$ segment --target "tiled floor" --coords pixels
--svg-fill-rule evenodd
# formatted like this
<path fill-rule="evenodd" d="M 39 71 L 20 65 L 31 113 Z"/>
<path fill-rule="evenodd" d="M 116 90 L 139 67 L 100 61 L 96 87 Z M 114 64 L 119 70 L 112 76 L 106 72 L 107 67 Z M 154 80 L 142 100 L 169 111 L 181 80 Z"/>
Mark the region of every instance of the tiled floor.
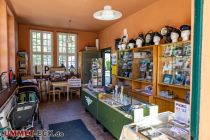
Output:
<path fill-rule="evenodd" d="M 75 98 L 67 102 L 66 99 L 67 98 L 64 98 L 60 101 L 56 100 L 56 101 L 54 104 L 52 101 L 43 103 L 40 103 L 40 115 L 43 122 L 44 128 L 44 129 L 48 129 L 48 125 L 50 124 L 68 121 L 78 119 L 82 119 L 89 131 L 94 135 L 97 140 L 114 140 L 113 136 L 107 132 L 104 132 L 101 125 L 97 124 L 95 119 L 91 117 L 91 116 L 89 113 L 85 112 L 84 108 L 81 104 L 80 100 L 79 99 L 75 97 Z M 43 140 L 47 139 L 48 138 L 44 138 Z"/>

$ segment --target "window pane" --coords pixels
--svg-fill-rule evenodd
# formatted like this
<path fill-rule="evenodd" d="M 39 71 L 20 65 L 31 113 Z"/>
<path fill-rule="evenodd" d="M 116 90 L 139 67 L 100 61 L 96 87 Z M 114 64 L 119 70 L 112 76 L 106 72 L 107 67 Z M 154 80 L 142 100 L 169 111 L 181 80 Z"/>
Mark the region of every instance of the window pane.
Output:
<path fill-rule="evenodd" d="M 60 67 L 62 63 L 65 67 L 66 65 L 66 55 L 59 55 L 59 65 Z"/>
<path fill-rule="evenodd" d="M 43 40 L 43 45 L 48 45 L 48 40 Z"/>
<path fill-rule="evenodd" d="M 42 33 L 38 32 L 37 32 L 36 36 L 37 34 L 36 38 L 40 39 L 41 38 L 41 34 Z"/>
<path fill-rule="evenodd" d="M 35 65 L 52 65 L 52 60 L 53 58 L 51 52 L 52 54 L 52 33 L 48 32 L 40 31 L 32 31 L 31 34 L 31 45 L 32 55 L 32 64 Z M 38 55 L 37 53 L 38 51 Z"/>
<path fill-rule="evenodd" d="M 43 55 L 43 64 L 46 65 L 51 66 L 52 60 L 51 55 Z"/>
<path fill-rule="evenodd" d="M 41 65 L 41 55 L 33 54 L 33 65 Z"/>

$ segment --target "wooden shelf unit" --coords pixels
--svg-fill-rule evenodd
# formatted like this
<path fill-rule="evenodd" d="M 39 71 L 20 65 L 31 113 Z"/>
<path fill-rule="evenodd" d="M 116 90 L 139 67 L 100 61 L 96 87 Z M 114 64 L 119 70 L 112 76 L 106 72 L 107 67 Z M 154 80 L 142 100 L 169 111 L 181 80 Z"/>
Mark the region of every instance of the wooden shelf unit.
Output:
<path fill-rule="evenodd" d="M 132 78 L 119 76 L 116 76 L 116 83 L 118 83 L 120 81 L 125 81 L 129 85 L 131 86 L 131 90 L 128 92 L 125 91 L 125 93 L 138 99 L 141 100 L 151 103 L 155 103 L 153 101 L 153 96 L 157 95 L 156 94 L 156 86 L 157 82 L 156 78 L 157 72 L 157 52 L 158 46 L 152 45 L 150 46 L 146 46 L 139 48 L 135 48 L 131 49 L 121 50 L 117 51 L 117 55 L 118 61 L 119 63 L 119 53 L 123 52 L 127 52 L 129 51 L 133 53 L 133 54 L 139 52 L 143 52 L 148 51 L 152 52 L 152 57 L 146 58 L 134 58 L 134 56 L 133 55 L 132 66 Z M 139 80 L 140 76 L 140 61 L 143 59 L 152 59 L 153 63 L 152 80 L 153 81 L 145 80 Z M 149 86 L 147 85 L 152 85 L 153 89 L 153 92 L 151 96 L 147 95 L 147 94 L 135 91 L 134 89 L 144 89 L 145 86 Z M 118 62 L 117 64 L 117 70 L 118 68 Z"/>
<path fill-rule="evenodd" d="M 167 84 L 162 82 L 164 74 L 163 73 L 163 62 L 166 61 L 172 61 L 172 64 L 173 66 L 175 61 L 177 57 L 175 56 L 168 56 L 164 57 L 163 52 L 165 47 L 169 45 L 182 45 L 187 44 L 185 43 L 190 44 L 190 41 L 184 41 L 182 42 L 172 43 L 160 45 L 158 47 L 158 58 L 157 77 L 157 93 L 155 97 L 154 98 L 154 103 L 158 105 L 159 107 L 159 112 L 170 111 L 174 112 L 174 102 L 177 101 L 185 103 L 185 99 L 187 91 L 190 91 L 190 86 L 181 85 L 171 84 Z M 160 91 L 169 91 L 174 93 L 175 97 L 176 98 L 170 99 L 160 96 Z M 176 70 L 172 67 L 172 71 L 174 72 L 170 73 L 170 74 L 174 76 Z M 191 58 L 191 56 L 189 56 L 187 57 Z"/>
<path fill-rule="evenodd" d="M 174 112 L 174 102 L 177 101 L 181 102 L 185 102 L 186 92 L 190 90 L 190 86 L 184 86 L 186 85 L 180 86 L 181 85 L 168 84 L 162 83 L 162 76 L 164 75 L 161 75 L 162 70 L 161 59 L 164 59 L 164 56 L 162 55 L 163 47 L 169 45 L 178 45 L 188 43 L 190 43 L 190 41 L 183 41 L 175 43 L 162 44 L 158 46 L 153 45 L 149 46 L 145 46 L 140 48 L 136 48 L 117 51 L 117 60 L 118 58 L 119 52 L 128 51 L 132 51 L 133 55 L 135 52 L 142 51 L 153 50 L 153 57 L 147 59 L 153 59 L 153 80 L 151 81 L 145 80 L 141 80 L 139 79 L 140 73 L 140 60 L 143 58 L 133 58 L 132 71 L 132 78 L 119 76 L 113 76 L 115 77 L 114 81 L 115 84 L 119 82 L 120 81 L 126 81 L 131 88 L 125 90 L 125 93 L 137 99 L 156 104 L 159 106 L 159 112 L 170 111 Z M 173 91 L 177 96 L 176 98 L 172 99 L 168 99 L 159 95 L 160 90 L 165 90 Z M 153 89 L 153 94 L 150 96 L 147 94 L 133 90 L 136 89 L 143 89 L 143 88 L 148 85 L 152 85 Z M 169 56 L 168 58 L 174 59 L 175 56 Z M 118 68 L 118 63 L 116 64 L 117 68 Z M 191 56 L 187 56 L 190 57 L 191 59 Z"/>

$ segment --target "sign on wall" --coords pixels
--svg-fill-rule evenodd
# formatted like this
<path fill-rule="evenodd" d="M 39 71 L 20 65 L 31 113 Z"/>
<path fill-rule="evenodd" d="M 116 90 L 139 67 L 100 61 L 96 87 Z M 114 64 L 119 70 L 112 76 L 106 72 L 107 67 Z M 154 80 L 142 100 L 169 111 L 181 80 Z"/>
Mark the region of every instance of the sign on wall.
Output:
<path fill-rule="evenodd" d="M 49 75 L 50 74 L 49 71 L 49 66 L 43 65 L 45 66 L 39 65 L 35 65 L 33 68 L 33 74 L 36 75 Z"/>

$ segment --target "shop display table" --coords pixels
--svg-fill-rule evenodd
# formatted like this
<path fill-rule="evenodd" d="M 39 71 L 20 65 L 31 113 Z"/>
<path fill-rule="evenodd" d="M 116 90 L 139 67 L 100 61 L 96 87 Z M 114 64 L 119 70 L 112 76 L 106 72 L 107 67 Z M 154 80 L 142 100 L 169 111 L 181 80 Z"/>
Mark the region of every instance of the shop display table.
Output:
<path fill-rule="evenodd" d="M 55 102 L 55 88 L 58 87 L 66 87 L 67 89 L 67 101 L 69 101 L 69 86 L 68 82 L 52 82 L 53 90 L 53 102 Z"/>
<path fill-rule="evenodd" d="M 136 140 L 188 140 L 190 135 L 189 134 L 189 126 L 186 125 L 182 123 L 178 122 L 174 120 L 174 113 L 170 112 L 162 112 L 164 113 L 160 113 L 156 118 L 155 116 L 151 117 L 146 117 L 141 121 L 137 123 L 134 123 L 127 125 L 124 126 L 120 137 L 120 140 L 131 140 L 129 139 Z"/>
<path fill-rule="evenodd" d="M 153 107 L 158 111 L 157 106 L 152 105 L 141 102 L 136 100 L 131 97 L 124 95 L 125 96 L 123 100 L 120 100 L 119 96 L 115 98 L 113 94 L 107 94 L 101 91 L 97 91 L 97 89 L 93 89 L 91 90 L 87 88 L 82 88 L 82 90 L 81 101 L 86 110 L 88 110 L 90 114 L 110 132 L 115 138 L 119 139 L 124 125 L 127 125 L 131 123 L 135 122 L 136 116 L 142 116 L 142 117 L 150 115 L 152 113 L 150 113 Z M 134 110 L 138 110 L 137 115 L 135 115 Z"/>

